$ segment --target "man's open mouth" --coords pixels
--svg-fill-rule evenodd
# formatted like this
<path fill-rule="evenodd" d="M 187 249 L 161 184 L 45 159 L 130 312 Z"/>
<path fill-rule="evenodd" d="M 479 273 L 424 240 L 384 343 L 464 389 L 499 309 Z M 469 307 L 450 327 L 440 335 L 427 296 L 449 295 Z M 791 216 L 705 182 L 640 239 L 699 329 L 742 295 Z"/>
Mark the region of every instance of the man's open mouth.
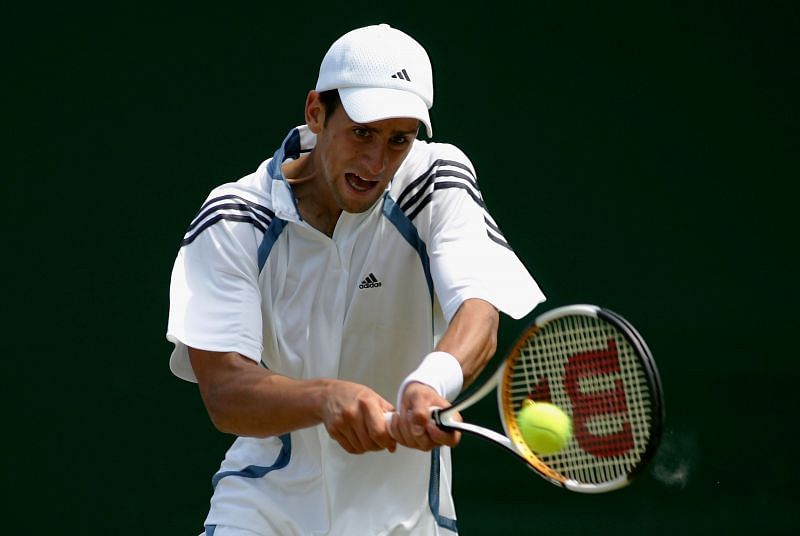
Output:
<path fill-rule="evenodd" d="M 370 190 L 375 187 L 378 183 L 378 181 L 372 181 L 366 180 L 359 176 L 353 173 L 346 173 L 345 176 L 346 180 L 351 187 L 357 191 L 361 192 L 365 192 Z"/>

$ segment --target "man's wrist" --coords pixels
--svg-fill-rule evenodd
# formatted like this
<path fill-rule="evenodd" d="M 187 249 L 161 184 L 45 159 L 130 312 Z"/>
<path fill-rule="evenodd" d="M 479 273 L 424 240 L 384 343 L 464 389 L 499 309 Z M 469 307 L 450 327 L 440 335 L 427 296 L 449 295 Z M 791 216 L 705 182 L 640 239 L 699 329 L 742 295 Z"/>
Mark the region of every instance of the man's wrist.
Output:
<path fill-rule="evenodd" d="M 460 392 L 463 385 L 463 373 L 459 361 L 451 354 L 441 351 L 434 351 L 427 355 L 420 364 L 402 383 L 398 391 L 397 410 L 400 411 L 404 391 L 408 384 L 418 382 L 430 387 L 445 399 L 452 402 Z"/>

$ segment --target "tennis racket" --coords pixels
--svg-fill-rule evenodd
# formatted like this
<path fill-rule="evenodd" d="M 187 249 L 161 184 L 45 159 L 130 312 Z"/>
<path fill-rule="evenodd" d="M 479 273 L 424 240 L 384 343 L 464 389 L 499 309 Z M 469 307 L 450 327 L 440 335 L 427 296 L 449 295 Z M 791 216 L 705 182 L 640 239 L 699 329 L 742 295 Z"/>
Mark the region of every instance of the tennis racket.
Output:
<path fill-rule="evenodd" d="M 653 457 L 659 443 L 664 415 L 661 385 L 654 360 L 644 340 L 630 323 L 614 312 L 591 305 L 572 305 L 554 309 L 537 317 L 517 341 L 503 363 L 487 382 L 448 408 L 433 411 L 432 418 L 444 430 L 458 430 L 484 438 L 505 448 L 550 482 L 575 492 L 597 493 L 615 490 L 627 485 Z M 527 446 L 518 427 L 516 416 L 526 399 L 554 403 L 572 418 L 573 436 L 561 451 L 549 455 L 537 455 Z M 496 389 L 503 433 L 454 419 L 454 414 L 470 407 Z"/>

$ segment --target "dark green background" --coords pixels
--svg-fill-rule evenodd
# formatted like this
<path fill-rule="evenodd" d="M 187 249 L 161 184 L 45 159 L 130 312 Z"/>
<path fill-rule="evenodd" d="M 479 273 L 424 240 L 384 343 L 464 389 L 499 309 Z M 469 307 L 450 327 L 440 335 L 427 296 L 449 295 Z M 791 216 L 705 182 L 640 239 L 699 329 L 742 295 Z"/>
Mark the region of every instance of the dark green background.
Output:
<path fill-rule="evenodd" d="M 685 533 L 790 532 L 798 499 L 796 449 L 789 439 L 796 426 L 798 359 L 794 338 L 797 296 L 795 182 L 798 176 L 798 10 L 793 2 L 645 2 L 602 6 L 561 2 L 475 5 L 404 2 L 388 7 L 356 1 L 225 7 L 165 7 L 124 1 L 115 7 L 33 4 L 3 14 L 3 256 L 5 317 L 3 482 L 6 490 L 3 529 L 34 534 L 197 534 L 203 522 L 211 490 L 210 479 L 231 439 L 212 429 L 194 386 L 170 376 L 165 332 L 170 268 L 183 231 L 211 187 L 251 172 L 302 117 L 302 105 L 324 51 L 339 34 L 358 26 L 385 21 L 409 32 L 428 48 L 436 73 L 435 140 L 458 144 L 476 165 L 486 201 L 505 233 L 550 298 L 536 313 L 575 301 L 602 304 L 628 317 L 647 339 L 659 364 L 667 398 L 667 432 L 652 469 L 629 488 L 602 496 L 584 496 L 556 489 L 492 446 L 468 437 L 456 451 L 456 493 L 461 533 Z M 532 316 L 502 323 L 501 351 Z M 496 426 L 492 401 L 471 410 L 471 418 Z"/>

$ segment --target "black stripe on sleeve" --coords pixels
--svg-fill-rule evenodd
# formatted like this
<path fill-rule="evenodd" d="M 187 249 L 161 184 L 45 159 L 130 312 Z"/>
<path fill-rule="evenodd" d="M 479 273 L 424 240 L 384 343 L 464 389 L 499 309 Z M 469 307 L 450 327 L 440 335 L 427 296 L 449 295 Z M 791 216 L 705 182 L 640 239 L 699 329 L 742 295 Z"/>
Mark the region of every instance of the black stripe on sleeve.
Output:
<path fill-rule="evenodd" d="M 466 191 L 475 202 L 483 209 L 485 213 L 488 213 L 487 208 L 483 200 L 474 193 L 470 187 L 460 182 L 452 182 L 442 181 L 434 184 L 434 189 L 430 192 L 408 216 L 409 220 L 413 221 L 418 214 L 432 201 L 434 191 L 452 188 L 457 188 Z M 513 250 L 496 224 L 491 221 L 487 216 L 484 216 L 484 221 L 487 227 L 487 236 L 493 241 L 513 252 Z"/>
<path fill-rule="evenodd" d="M 468 186 L 461 182 L 449 181 L 442 181 L 434 184 L 433 191 L 428 194 L 420 203 L 408 216 L 410 220 L 413 220 L 419 213 L 431 200 L 434 191 L 452 188 L 458 188 L 466 191 L 471 198 L 483 209 L 486 210 L 485 202 Z"/>
<path fill-rule="evenodd" d="M 248 215 L 232 214 L 217 214 L 217 215 L 207 220 L 198 228 L 194 234 L 183 239 L 181 243 L 181 247 L 191 244 L 201 233 L 221 220 L 248 223 L 250 223 L 263 233 L 266 233 L 266 227 L 261 224 L 258 220 Z"/>
<path fill-rule="evenodd" d="M 221 210 L 238 210 L 245 213 L 249 213 L 261 222 L 262 222 L 266 228 L 270 223 L 271 219 L 252 209 L 248 204 L 242 203 L 222 203 L 213 206 L 204 212 L 198 215 L 193 222 L 188 228 L 186 232 L 189 233 L 202 221 L 210 215 Z"/>
<path fill-rule="evenodd" d="M 428 193 L 428 194 L 416 208 L 416 209 L 409 214 L 408 215 L 409 220 L 413 222 L 413 221 L 422 209 L 429 204 L 433 195 L 432 191 Z"/>
<path fill-rule="evenodd" d="M 493 241 L 501 246 L 502 246 L 506 248 L 511 251 L 514 251 L 511 247 L 506 241 L 499 238 L 493 235 L 489 229 L 487 229 L 487 236 Z"/>
<path fill-rule="evenodd" d="M 499 228 L 489 217 L 485 216 L 484 220 L 488 227 L 502 237 L 503 237 L 503 234 Z"/>
<path fill-rule="evenodd" d="M 499 228 L 488 215 L 487 207 L 481 196 L 479 188 L 472 169 L 460 162 L 449 160 L 437 160 L 423 174 L 406 186 L 398 197 L 396 203 L 412 222 L 426 206 L 431 202 L 435 191 L 456 188 L 464 190 L 470 197 L 485 212 L 484 221 L 487 227 L 486 231 L 489 239 L 508 250 L 513 251 Z M 441 180 L 437 181 L 439 177 L 450 177 L 460 179 L 465 182 Z M 441 169 L 442 166 L 456 167 L 467 172 L 467 174 L 451 169 Z M 433 189 L 429 188 L 433 183 Z"/>
<path fill-rule="evenodd" d="M 265 214 L 271 220 L 275 216 L 273 211 L 266 207 L 234 194 L 228 194 L 210 199 L 200 207 L 199 212 L 201 212 L 214 203 L 225 200 L 235 200 L 245 204 L 252 208 Z"/>
<path fill-rule="evenodd" d="M 434 164 L 441 166 L 447 166 L 456 167 L 461 169 L 469 173 L 472 178 L 472 182 L 476 182 L 472 169 L 468 166 L 460 162 L 451 160 L 447 160 L 441 159 L 443 160 L 437 160 Z"/>
<path fill-rule="evenodd" d="M 467 177 L 460 174 L 451 176 L 458 176 L 463 178 L 471 183 L 478 189 L 477 182 L 471 168 L 460 162 L 449 160 L 440 159 L 433 162 L 431 166 L 421 175 L 416 179 L 407 185 L 405 189 L 401 192 L 396 201 L 397 206 L 401 206 L 405 197 L 411 193 L 420 183 L 430 180 L 431 174 L 436 167 L 447 166 L 459 168 L 467 172 L 470 175 Z M 455 171 L 449 170 L 453 173 L 459 173 Z"/>
<path fill-rule="evenodd" d="M 412 192 L 420 183 L 428 181 L 431 173 L 436 166 L 436 161 L 434 164 L 420 176 L 407 185 L 406 187 L 400 194 L 395 202 L 399 207 L 402 203 L 404 198 Z"/>
<path fill-rule="evenodd" d="M 464 179 L 468 184 L 472 186 L 475 192 L 479 192 L 477 185 L 470 177 L 454 170 L 439 170 L 428 176 L 424 187 L 411 196 L 405 204 L 401 205 L 401 209 L 406 212 L 427 192 L 431 183 L 435 184 L 434 189 L 438 189 L 438 184 L 458 184 L 462 187 L 467 188 L 465 184 L 452 181 L 444 181 L 436 182 L 436 179 L 443 177 L 450 177 Z M 474 198 L 477 197 L 471 193 L 470 195 Z"/>

